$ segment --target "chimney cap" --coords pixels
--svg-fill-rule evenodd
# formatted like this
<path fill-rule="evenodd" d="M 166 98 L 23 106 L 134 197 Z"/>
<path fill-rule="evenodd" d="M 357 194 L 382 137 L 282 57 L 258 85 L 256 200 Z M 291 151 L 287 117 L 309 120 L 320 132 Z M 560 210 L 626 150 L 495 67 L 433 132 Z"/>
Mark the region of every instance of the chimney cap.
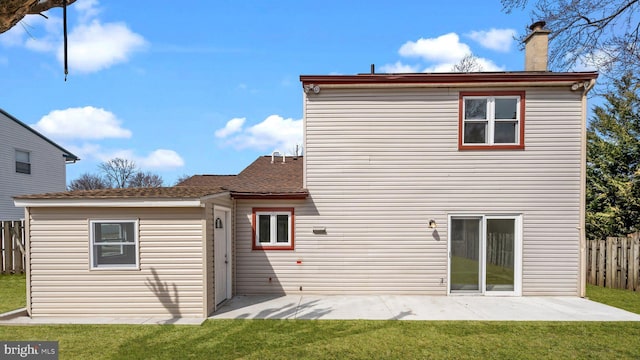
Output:
<path fill-rule="evenodd" d="M 529 29 L 533 31 L 544 29 L 546 22 L 544 21 L 538 21 L 530 25 Z"/>

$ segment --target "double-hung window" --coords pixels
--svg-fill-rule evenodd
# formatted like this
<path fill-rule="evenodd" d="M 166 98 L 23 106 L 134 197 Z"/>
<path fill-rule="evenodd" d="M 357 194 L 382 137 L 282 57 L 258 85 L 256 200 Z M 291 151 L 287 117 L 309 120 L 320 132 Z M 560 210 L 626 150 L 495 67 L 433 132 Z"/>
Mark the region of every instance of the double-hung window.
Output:
<path fill-rule="evenodd" d="M 252 212 L 253 228 L 253 244 L 252 248 L 255 250 L 294 250 L 294 208 L 254 208 Z"/>
<path fill-rule="evenodd" d="M 31 174 L 31 169 L 30 152 L 22 150 L 17 150 L 16 148 L 15 153 L 15 169 L 16 173 Z"/>
<path fill-rule="evenodd" d="M 129 268 L 138 269 L 138 222 L 135 220 L 90 220 L 91 256 L 91 268 Z"/>
<path fill-rule="evenodd" d="M 459 150 L 500 149 L 524 149 L 524 103 L 525 99 L 524 92 L 460 92 Z"/>

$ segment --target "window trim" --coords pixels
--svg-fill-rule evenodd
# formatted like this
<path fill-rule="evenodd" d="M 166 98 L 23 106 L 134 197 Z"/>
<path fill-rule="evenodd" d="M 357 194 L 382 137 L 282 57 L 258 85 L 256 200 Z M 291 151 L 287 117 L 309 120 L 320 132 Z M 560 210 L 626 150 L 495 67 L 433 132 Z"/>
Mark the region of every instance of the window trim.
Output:
<path fill-rule="evenodd" d="M 90 240 L 89 242 L 90 254 L 89 258 L 90 264 L 90 270 L 139 270 L 140 263 L 139 244 L 139 219 L 91 219 L 89 223 Z M 135 264 L 116 264 L 96 265 L 95 257 L 95 224 L 102 224 L 104 223 L 133 223 L 134 227 L 133 234 L 134 232 L 135 259 Z M 118 244 L 110 244 L 114 246 Z"/>
<path fill-rule="evenodd" d="M 30 175 L 32 174 L 31 167 L 31 151 L 16 148 L 15 150 L 14 148 L 14 157 L 15 169 L 15 173 L 21 174 Z M 17 156 L 19 152 L 22 153 L 26 153 L 28 157 L 28 162 L 26 162 L 18 161 Z M 28 172 L 18 171 L 18 163 L 25 164 L 29 165 L 28 166 Z"/>
<path fill-rule="evenodd" d="M 458 135 L 458 150 L 525 150 L 525 113 L 526 91 L 482 91 L 470 92 L 459 92 L 459 112 Z M 464 126 L 464 98 L 467 97 L 510 97 L 508 96 L 519 97 L 519 131 L 517 135 L 519 140 L 518 144 L 463 144 Z M 495 124 L 495 119 L 488 119 L 489 123 L 494 122 Z"/>
<path fill-rule="evenodd" d="M 295 216 L 293 207 L 267 207 L 265 208 L 252 208 L 252 250 L 294 250 L 295 238 Z M 258 213 L 269 213 L 273 214 L 287 212 L 289 216 L 289 242 L 278 245 L 274 242 L 272 242 L 267 245 L 263 245 L 257 242 L 259 241 L 257 232 L 258 228 L 257 217 Z"/>

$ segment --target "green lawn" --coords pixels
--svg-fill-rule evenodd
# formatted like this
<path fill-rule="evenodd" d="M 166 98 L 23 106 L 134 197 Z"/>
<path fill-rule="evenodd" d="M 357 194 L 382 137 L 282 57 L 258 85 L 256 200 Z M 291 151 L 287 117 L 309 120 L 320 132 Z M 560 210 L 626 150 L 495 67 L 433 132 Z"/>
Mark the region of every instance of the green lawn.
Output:
<path fill-rule="evenodd" d="M 390 321 L 276 320 L 210 320 L 201 326 L 99 325 L 0 326 L 0 340 L 59 340 L 61 359 L 237 359 L 385 359 L 446 358 L 453 359 L 476 358 L 536 359 L 560 358 L 573 359 L 587 358 L 628 359 L 640 358 L 640 348 L 637 344 L 640 334 L 640 322 L 536 322 Z M 588 286 L 588 295 L 592 299 L 640 313 L 640 293 Z M 24 306 L 24 276 L 0 276 L 1 303 L 3 308 Z"/>
<path fill-rule="evenodd" d="M 556 358 L 561 359 L 591 358 L 640 359 L 640 347 L 637 342 L 640 337 L 640 323 L 573 322 L 569 323 L 541 322 L 436 322 L 414 321 L 346 321 L 316 320 L 211 320 L 200 326 L 179 326 L 72 325 L 0 327 L 0 340 L 59 340 L 61 359 L 347 359 L 489 358 L 522 359 Z"/>
<path fill-rule="evenodd" d="M 0 313 L 2 313 L 21 308 L 26 306 L 26 295 L 25 274 L 20 275 L 0 275 Z"/>
<path fill-rule="evenodd" d="M 640 314 L 640 291 L 633 291 L 618 289 L 612 289 L 591 285 L 587 285 L 587 298 L 594 301 L 606 304 L 632 312 Z"/>

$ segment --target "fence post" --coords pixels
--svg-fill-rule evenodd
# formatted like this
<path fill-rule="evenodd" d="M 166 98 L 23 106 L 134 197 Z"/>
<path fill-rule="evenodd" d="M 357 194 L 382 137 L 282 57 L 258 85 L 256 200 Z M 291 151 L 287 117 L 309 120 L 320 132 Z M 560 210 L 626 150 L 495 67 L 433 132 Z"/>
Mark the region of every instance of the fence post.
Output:
<path fill-rule="evenodd" d="M 598 280 L 597 285 L 600 286 L 605 286 L 605 259 L 606 241 L 604 240 L 598 240 Z"/>
<path fill-rule="evenodd" d="M 631 252 L 629 257 L 631 263 L 629 269 L 631 273 L 629 280 L 631 284 L 630 288 L 636 291 L 640 291 L 639 275 L 640 269 L 640 232 L 635 232 L 637 233 L 631 235 L 631 242 L 630 247 Z"/>
<path fill-rule="evenodd" d="M 0 221 L 0 274 L 4 274 L 5 265 L 4 262 L 4 224 L 6 224 L 2 221 Z"/>
<path fill-rule="evenodd" d="M 24 240 L 22 235 L 23 231 L 22 225 L 22 221 L 13 221 L 12 236 L 11 238 L 14 245 L 14 272 L 21 274 L 25 272 L 25 256 L 23 242 Z"/>

